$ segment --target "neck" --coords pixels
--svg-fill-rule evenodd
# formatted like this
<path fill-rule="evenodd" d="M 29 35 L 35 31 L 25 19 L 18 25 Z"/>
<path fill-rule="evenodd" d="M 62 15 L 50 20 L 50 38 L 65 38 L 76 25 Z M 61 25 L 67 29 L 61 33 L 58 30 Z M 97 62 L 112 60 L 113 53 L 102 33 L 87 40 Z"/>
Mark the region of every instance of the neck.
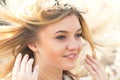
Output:
<path fill-rule="evenodd" d="M 55 79 L 60 80 L 62 80 L 62 73 L 63 75 L 62 71 L 53 69 L 50 67 L 44 67 L 46 66 L 42 67 L 41 66 L 40 64 L 39 77 L 39 79 L 42 80 L 57 80 Z"/>
<path fill-rule="evenodd" d="M 63 70 L 58 69 L 54 67 L 44 63 L 44 62 L 41 61 L 43 60 L 36 60 L 35 59 L 36 63 L 34 63 L 39 65 L 39 77 L 38 75 L 39 79 L 37 80 L 57 80 L 55 79 L 60 80 L 64 80 L 62 79 L 63 75 Z M 39 59 L 41 58 L 36 58 Z"/>

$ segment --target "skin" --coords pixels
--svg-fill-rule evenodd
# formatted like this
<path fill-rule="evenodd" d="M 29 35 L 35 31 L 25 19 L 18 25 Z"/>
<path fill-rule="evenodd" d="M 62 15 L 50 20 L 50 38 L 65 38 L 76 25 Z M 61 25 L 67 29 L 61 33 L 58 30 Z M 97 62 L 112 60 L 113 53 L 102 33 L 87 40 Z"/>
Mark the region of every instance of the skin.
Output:
<path fill-rule="evenodd" d="M 89 55 L 86 55 L 86 59 L 85 60 L 87 64 L 86 68 L 91 75 L 93 76 L 94 80 L 108 80 L 108 77 L 104 70 L 104 68 L 101 62 L 95 59 Z"/>
<path fill-rule="evenodd" d="M 35 67 L 33 71 L 32 72 L 32 67 L 34 60 L 32 59 L 28 60 L 28 55 L 25 55 L 22 60 L 22 54 L 21 53 L 19 54 L 18 55 L 15 62 L 13 70 L 12 80 L 37 80 L 38 78 L 38 70 L 39 70 L 38 66 Z"/>
<path fill-rule="evenodd" d="M 21 54 L 18 55 L 13 69 L 13 73 L 12 80 L 37 80 L 39 77 L 39 80 L 62 80 L 62 74 L 63 70 L 70 70 L 74 68 L 76 64 L 76 61 L 80 52 L 82 48 L 82 46 L 81 33 L 82 33 L 80 24 L 78 18 L 74 15 L 70 15 L 55 23 L 45 26 L 38 31 L 38 41 L 28 44 L 28 47 L 33 51 L 34 51 L 36 64 L 37 66 L 32 70 L 32 66 L 34 61 L 35 60 L 31 59 L 28 60 L 28 57 L 30 56 L 26 55 L 23 57 L 23 60 Z M 100 65 L 98 61 L 93 58 L 89 56 L 86 57 L 86 62 L 88 65 L 86 68 L 91 74 L 94 78 L 96 80 L 107 80 L 105 74 L 104 70 L 103 72 L 103 67 Z M 71 56 L 67 56 L 71 54 L 72 54 L 72 58 L 68 58 Z"/>

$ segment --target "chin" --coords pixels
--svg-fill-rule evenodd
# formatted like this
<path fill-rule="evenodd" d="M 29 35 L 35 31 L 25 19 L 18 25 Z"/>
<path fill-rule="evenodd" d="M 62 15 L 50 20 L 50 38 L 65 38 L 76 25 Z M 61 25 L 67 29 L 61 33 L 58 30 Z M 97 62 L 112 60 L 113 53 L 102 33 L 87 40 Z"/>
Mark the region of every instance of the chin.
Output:
<path fill-rule="evenodd" d="M 76 65 L 75 64 L 73 65 L 68 65 L 64 66 L 63 70 L 70 70 L 74 69 Z"/>

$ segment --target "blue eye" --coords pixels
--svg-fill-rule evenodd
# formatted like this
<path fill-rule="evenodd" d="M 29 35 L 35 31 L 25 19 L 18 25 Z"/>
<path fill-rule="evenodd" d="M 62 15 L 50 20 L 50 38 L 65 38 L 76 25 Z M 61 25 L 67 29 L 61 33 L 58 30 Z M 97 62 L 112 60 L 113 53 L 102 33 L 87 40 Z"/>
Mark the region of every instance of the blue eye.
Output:
<path fill-rule="evenodd" d="M 56 39 L 62 40 L 65 39 L 65 36 L 60 36 L 56 37 Z"/>
<path fill-rule="evenodd" d="M 83 35 L 81 34 L 77 34 L 76 37 L 79 38 Z"/>

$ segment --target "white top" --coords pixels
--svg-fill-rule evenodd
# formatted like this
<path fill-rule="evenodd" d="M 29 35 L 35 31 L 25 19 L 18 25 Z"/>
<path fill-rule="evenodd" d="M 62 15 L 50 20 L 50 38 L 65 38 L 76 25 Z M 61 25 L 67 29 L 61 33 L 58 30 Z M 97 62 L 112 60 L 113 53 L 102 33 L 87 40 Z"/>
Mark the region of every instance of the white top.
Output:
<path fill-rule="evenodd" d="M 94 79 L 90 76 L 86 77 L 83 77 L 78 80 L 92 80 Z M 64 74 L 64 79 L 67 80 L 71 80 L 71 78 L 65 75 Z"/>
<path fill-rule="evenodd" d="M 83 77 L 79 79 L 81 80 L 95 80 L 91 77 L 93 76 L 87 76 L 89 77 Z"/>

